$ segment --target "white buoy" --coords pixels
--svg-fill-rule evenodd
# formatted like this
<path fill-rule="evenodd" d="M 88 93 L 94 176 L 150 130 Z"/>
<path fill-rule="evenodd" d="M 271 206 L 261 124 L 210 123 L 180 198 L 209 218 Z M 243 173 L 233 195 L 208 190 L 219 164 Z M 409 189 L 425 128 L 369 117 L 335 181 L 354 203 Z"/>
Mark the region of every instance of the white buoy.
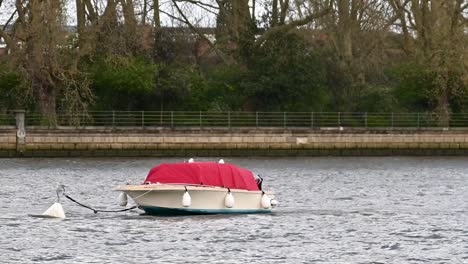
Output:
<path fill-rule="evenodd" d="M 188 163 L 193 163 L 194 161 L 193 157 L 192 159 L 191 157 L 188 161 Z"/>
<path fill-rule="evenodd" d="M 229 191 L 225 197 L 225 205 L 227 208 L 231 208 L 234 207 L 235 203 L 234 197 L 233 196 L 231 192 Z"/>
<path fill-rule="evenodd" d="M 185 207 L 190 207 L 191 203 L 191 198 L 187 190 L 186 190 L 183 196 L 182 201 L 182 205 Z"/>
<path fill-rule="evenodd" d="M 221 159 L 217 162 L 220 164 L 224 164 L 224 162 L 225 164 L 224 159 Z"/>
<path fill-rule="evenodd" d="M 128 202 L 128 200 L 127 195 L 123 192 L 122 191 L 119 195 L 119 205 L 123 207 L 126 207 Z"/>
<path fill-rule="evenodd" d="M 65 213 L 61 204 L 57 202 L 56 202 L 43 213 L 42 216 L 50 218 L 57 218 L 64 219 L 66 218 Z"/>
<path fill-rule="evenodd" d="M 278 205 L 278 201 L 276 199 L 272 199 L 271 198 L 270 203 L 272 207 L 276 207 Z"/>
<path fill-rule="evenodd" d="M 261 203 L 261 204 L 264 209 L 268 209 L 271 208 L 271 201 L 269 197 L 264 193 L 262 196 Z"/>

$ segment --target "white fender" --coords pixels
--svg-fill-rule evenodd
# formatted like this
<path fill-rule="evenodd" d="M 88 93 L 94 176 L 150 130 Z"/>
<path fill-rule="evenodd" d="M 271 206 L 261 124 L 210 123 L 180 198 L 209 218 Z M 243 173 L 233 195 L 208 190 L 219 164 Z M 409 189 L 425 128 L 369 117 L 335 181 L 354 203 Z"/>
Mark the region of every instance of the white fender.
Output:
<path fill-rule="evenodd" d="M 128 200 L 127 195 L 123 192 L 122 191 L 119 195 L 119 205 L 123 207 L 126 207 L 128 202 Z"/>
<path fill-rule="evenodd" d="M 220 164 L 224 164 L 224 162 L 225 164 L 224 159 L 221 159 L 217 162 Z"/>
<path fill-rule="evenodd" d="M 271 201 L 269 197 L 264 193 L 262 196 L 261 200 L 261 204 L 264 209 L 268 209 L 271 208 Z"/>
<path fill-rule="evenodd" d="M 194 161 L 193 157 L 192 159 L 191 157 L 188 161 L 188 163 L 193 163 Z"/>
<path fill-rule="evenodd" d="M 231 208 L 234 207 L 235 203 L 235 200 L 231 192 L 228 192 L 226 196 L 225 197 L 225 205 L 227 208 Z"/>
<path fill-rule="evenodd" d="M 272 207 L 276 207 L 278 205 L 278 201 L 275 199 L 271 199 L 270 202 Z"/>
<path fill-rule="evenodd" d="M 182 205 L 185 207 L 190 207 L 191 203 L 191 198 L 188 192 L 189 191 L 185 191 L 185 192 L 182 199 Z"/>
<path fill-rule="evenodd" d="M 56 202 L 41 215 L 53 218 L 58 218 L 65 219 L 65 213 L 61 204 Z"/>

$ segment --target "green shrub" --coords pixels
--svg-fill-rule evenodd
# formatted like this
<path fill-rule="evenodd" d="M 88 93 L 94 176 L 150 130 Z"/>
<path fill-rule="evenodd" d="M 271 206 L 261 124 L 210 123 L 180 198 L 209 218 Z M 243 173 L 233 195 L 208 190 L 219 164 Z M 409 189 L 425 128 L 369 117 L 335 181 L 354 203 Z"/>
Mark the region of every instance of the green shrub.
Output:
<path fill-rule="evenodd" d="M 27 80 L 22 76 L 26 76 L 23 74 L 21 74 L 8 66 L 4 64 L 0 64 L 0 112 L 9 109 L 29 109 L 33 107 L 32 99 L 31 88 Z"/>
<path fill-rule="evenodd" d="M 431 111 L 431 98 L 430 93 L 434 88 L 433 86 L 434 78 L 425 66 L 415 62 L 411 62 L 409 63 L 401 64 L 397 66 L 389 72 L 395 86 L 393 94 L 398 104 L 406 111 L 420 112 Z"/>
<path fill-rule="evenodd" d="M 97 109 L 104 109 L 127 110 L 136 109 L 141 109 L 141 102 L 156 90 L 155 83 L 158 73 L 158 66 L 147 60 L 140 58 L 130 57 L 111 56 L 107 57 L 99 58 L 87 67 L 91 77 L 91 86 L 97 98 Z"/>

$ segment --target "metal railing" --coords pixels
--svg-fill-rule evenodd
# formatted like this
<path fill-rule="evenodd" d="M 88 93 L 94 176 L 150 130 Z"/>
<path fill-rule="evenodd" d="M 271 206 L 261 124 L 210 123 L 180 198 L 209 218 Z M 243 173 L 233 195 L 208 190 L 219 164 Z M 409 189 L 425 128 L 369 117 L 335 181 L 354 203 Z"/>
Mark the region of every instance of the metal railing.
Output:
<path fill-rule="evenodd" d="M 0 127 L 4 126 L 5 127 L 14 127 L 16 124 L 15 118 L 13 114 L 4 114 L 0 113 Z"/>
<path fill-rule="evenodd" d="M 253 128 L 271 127 L 276 128 L 321 128 L 325 127 L 368 128 L 421 128 L 438 127 L 438 119 L 436 115 L 431 113 L 388 113 L 346 112 L 215 112 L 193 111 L 95 111 L 84 114 L 69 114 L 57 113 L 54 121 L 36 113 L 26 113 L 26 127 L 36 126 L 47 127 L 63 126 L 67 127 L 137 127 L 141 128 L 156 127 L 166 127 L 175 128 L 179 127 L 200 128 L 238 128 L 242 127 Z M 449 127 L 463 127 L 468 128 L 468 113 L 457 113 L 450 116 Z M 0 126 L 15 125 L 14 116 L 10 114 L 0 114 Z"/>

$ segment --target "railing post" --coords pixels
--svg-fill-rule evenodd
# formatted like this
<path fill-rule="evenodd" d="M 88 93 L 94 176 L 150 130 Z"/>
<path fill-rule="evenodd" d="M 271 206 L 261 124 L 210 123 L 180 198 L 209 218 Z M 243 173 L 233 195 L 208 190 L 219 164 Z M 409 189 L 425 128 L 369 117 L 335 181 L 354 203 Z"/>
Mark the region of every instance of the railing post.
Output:
<path fill-rule="evenodd" d="M 394 114 L 392 111 L 391 116 L 391 127 L 393 130 L 394 126 Z"/>
<path fill-rule="evenodd" d="M 258 112 L 256 112 L 256 128 L 258 128 Z"/>
<path fill-rule="evenodd" d="M 202 111 L 199 111 L 199 129 L 203 128 L 202 127 Z"/>
<path fill-rule="evenodd" d="M 342 126 L 341 125 L 341 112 L 338 112 L 338 127 Z"/>
<path fill-rule="evenodd" d="M 230 111 L 228 111 L 228 127 L 230 130 L 231 126 L 231 120 Z"/>
<path fill-rule="evenodd" d="M 286 128 L 287 124 L 287 116 L 286 112 L 283 112 L 283 128 Z"/>
<path fill-rule="evenodd" d="M 112 114 L 112 127 L 115 128 L 115 112 L 113 109 Z"/>
<path fill-rule="evenodd" d="M 175 127 L 174 126 L 173 112 L 172 110 L 171 112 L 171 128 Z"/>
<path fill-rule="evenodd" d="M 310 124 L 311 123 L 310 127 L 313 128 L 314 128 L 314 112 L 311 112 L 311 118 L 310 122 L 311 120 Z"/>
<path fill-rule="evenodd" d="M 419 129 L 420 125 L 420 115 L 418 111 L 417 116 L 417 126 Z"/>
<path fill-rule="evenodd" d="M 447 128 L 450 128 L 451 126 L 452 120 L 455 120 L 455 123 L 456 125 L 457 121 L 455 118 L 453 113 L 449 113 L 449 117 L 448 121 Z M 463 121 L 463 116 L 461 116 L 462 118 L 461 117 L 461 122 L 459 122 L 463 125 L 461 126 L 465 126 L 465 125 Z"/>
<path fill-rule="evenodd" d="M 364 114 L 364 120 L 365 128 L 367 128 L 368 124 L 367 113 L 366 111 Z"/>
<path fill-rule="evenodd" d="M 144 116 L 144 111 L 142 111 L 141 116 L 141 125 L 143 129 L 144 127 L 144 121 L 145 123 Z"/>

